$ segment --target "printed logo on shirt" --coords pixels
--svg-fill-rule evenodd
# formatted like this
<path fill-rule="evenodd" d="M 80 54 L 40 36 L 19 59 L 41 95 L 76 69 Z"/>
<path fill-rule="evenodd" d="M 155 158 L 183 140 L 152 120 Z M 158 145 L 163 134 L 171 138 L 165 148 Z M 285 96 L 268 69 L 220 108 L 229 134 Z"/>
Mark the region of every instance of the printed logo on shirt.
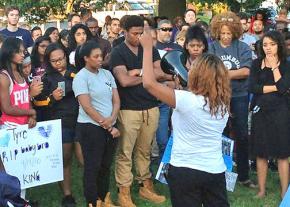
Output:
<path fill-rule="evenodd" d="M 24 90 L 16 91 L 12 94 L 14 94 L 15 105 L 23 104 L 28 103 L 29 103 L 29 89 L 22 89 Z"/>
<path fill-rule="evenodd" d="M 226 68 L 230 70 L 231 69 L 236 68 L 236 69 L 240 68 L 240 62 L 237 58 L 230 55 L 223 55 L 222 54 L 221 59 L 226 67 Z"/>
<path fill-rule="evenodd" d="M 16 36 L 16 38 L 23 40 L 23 36 Z"/>

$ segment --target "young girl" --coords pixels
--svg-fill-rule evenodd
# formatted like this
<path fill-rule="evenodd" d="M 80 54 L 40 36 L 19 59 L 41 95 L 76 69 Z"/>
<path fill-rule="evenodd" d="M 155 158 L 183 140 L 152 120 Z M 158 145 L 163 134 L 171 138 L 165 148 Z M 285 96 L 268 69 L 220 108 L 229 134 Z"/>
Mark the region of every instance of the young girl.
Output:
<path fill-rule="evenodd" d="M 82 24 L 77 24 L 72 27 L 69 34 L 68 39 L 70 53 L 69 58 L 69 62 L 71 65 L 75 65 L 75 56 L 76 52 L 75 52 L 77 47 L 83 45 L 86 41 L 90 40 L 92 36 L 90 31 L 88 27 Z"/>
<path fill-rule="evenodd" d="M 45 113 L 45 120 L 62 119 L 62 138 L 63 148 L 64 170 L 64 180 L 61 184 L 64 196 L 62 203 L 63 206 L 75 206 L 75 200 L 72 195 L 71 188 L 71 169 L 73 149 L 75 140 L 75 130 L 78 111 L 78 103 L 74 96 L 72 89 L 72 82 L 75 75 L 74 70 L 67 67 L 66 56 L 64 51 L 61 46 L 55 43 L 48 46 L 45 52 L 44 60 L 47 67 L 46 73 L 42 78 L 44 89 L 40 96 L 35 98 L 35 102 L 37 105 L 40 101 L 42 106 L 46 108 Z"/>
<path fill-rule="evenodd" d="M 23 74 L 22 65 L 24 57 L 24 48 L 22 40 L 12 37 L 8 37 L 3 43 L 0 54 L 0 66 L 1 70 L 0 77 L 0 99 L 2 115 L 0 119 L 0 124 L 2 127 L 6 127 L 18 125 L 29 124 L 29 127 L 34 127 L 36 124 L 36 111 L 32 109 L 30 104 L 29 87 L 27 83 Z"/>
<path fill-rule="evenodd" d="M 260 198 L 266 196 L 266 182 L 268 167 L 268 159 L 269 157 L 278 159 L 278 168 L 281 185 L 281 197 L 283 198 L 287 190 L 289 182 L 289 167 L 288 158 L 290 155 L 290 143 L 289 136 L 290 132 L 289 113 L 289 97 L 290 80 L 289 71 L 290 63 L 286 59 L 285 46 L 284 39 L 280 33 L 276 31 L 272 31 L 265 34 L 261 41 L 261 56 L 253 62 L 250 77 L 250 90 L 254 95 L 252 103 L 253 114 L 252 119 L 252 134 L 253 154 L 257 160 L 257 169 L 259 189 L 257 196 Z"/>
<path fill-rule="evenodd" d="M 114 127 L 120 107 L 120 101 L 114 78 L 110 72 L 101 68 L 102 62 L 102 54 L 99 45 L 94 41 L 87 41 L 80 49 L 80 57 L 84 67 L 77 74 L 73 82 L 73 90 L 80 104 L 78 119 L 80 142 L 84 157 L 84 192 L 87 203 L 91 207 L 95 206 L 99 207 L 103 206 L 108 207 L 114 207 L 110 199 L 109 187 L 110 175 L 110 168 L 113 160 L 115 148 L 117 143 L 116 137 L 119 137 L 119 133 L 118 129 Z"/>
<path fill-rule="evenodd" d="M 44 54 L 47 47 L 51 42 L 50 38 L 45 36 L 43 36 L 36 39 L 34 45 L 32 49 L 31 55 L 32 73 L 33 76 L 42 76 L 45 72 L 46 67 L 47 67 L 44 63 Z"/>
<path fill-rule="evenodd" d="M 186 66 L 188 70 L 190 69 L 192 64 L 195 59 L 203 53 L 207 52 L 208 50 L 208 45 L 206 37 L 203 30 L 198 26 L 193 26 L 188 29 L 188 30 L 185 37 L 184 48 L 184 50 L 187 56 L 187 59 Z"/>
<path fill-rule="evenodd" d="M 0 100 L 1 110 L 2 114 L 0 120 L 0 128 L 6 128 L 15 126 L 20 125 L 28 124 L 29 128 L 33 128 L 36 124 L 36 111 L 31 108 L 30 99 L 29 86 L 25 79 L 22 68 L 22 64 L 24 59 L 24 55 L 25 49 L 22 40 L 14 37 L 8 37 L 3 43 L 0 53 L 0 66 L 1 70 L 0 75 Z M 25 198 L 25 189 L 21 193 L 22 197 Z"/>
<path fill-rule="evenodd" d="M 50 38 L 52 43 L 54 43 L 58 42 L 59 38 L 59 32 L 57 28 L 55 27 L 51 27 L 47 28 L 43 36 L 45 36 Z"/>

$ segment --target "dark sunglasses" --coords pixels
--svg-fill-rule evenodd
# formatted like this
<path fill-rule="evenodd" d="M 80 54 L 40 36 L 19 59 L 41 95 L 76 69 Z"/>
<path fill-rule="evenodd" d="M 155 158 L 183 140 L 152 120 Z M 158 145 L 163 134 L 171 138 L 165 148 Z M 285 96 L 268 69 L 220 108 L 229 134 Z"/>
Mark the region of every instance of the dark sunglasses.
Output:
<path fill-rule="evenodd" d="M 167 32 L 169 32 L 167 31 L 172 32 L 173 28 L 160 28 L 161 31 Z"/>

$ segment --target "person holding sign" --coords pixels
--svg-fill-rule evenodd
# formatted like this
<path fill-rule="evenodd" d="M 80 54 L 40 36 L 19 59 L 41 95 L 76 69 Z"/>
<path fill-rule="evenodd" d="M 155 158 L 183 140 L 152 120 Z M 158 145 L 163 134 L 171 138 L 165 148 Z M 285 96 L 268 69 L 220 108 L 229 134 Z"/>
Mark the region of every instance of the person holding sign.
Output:
<path fill-rule="evenodd" d="M 25 79 L 23 72 L 22 66 L 24 58 L 25 49 L 24 48 L 23 41 L 17 38 L 13 37 L 8 37 L 3 43 L 0 53 L 0 69 L 1 67 L 0 76 L 0 100 L 1 110 L 2 114 L 0 120 L 0 129 L 22 125 L 28 124 L 29 128 L 35 127 L 36 123 L 36 111 L 31 108 L 30 99 L 29 86 Z M 22 192 L 22 197 L 25 198 L 25 189 Z"/>
<path fill-rule="evenodd" d="M 115 126 L 116 121 L 120 106 L 120 101 L 119 96 L 114 78 L 110 72 L 101 68 L 103 59 L 101 50 L 99 46 L 95 41 L 92 40 L 85 43 L 81 46 L 79 51 L 80 63 L 83 67 L 76 76 L 73 82 L 73 89 L 80 105 L 78 119 L 78 128 L 80 136 L 80 142 L 84 157 L 84 193 L 87 203 L 87 205 L 93 207 L 98 206 L 114 207 L 111 201 L 109 192 L 110 168 L 112 163 L 117 142 L 116 138 L 120 135 L 119 131 Z"/>
<path fill-rule="evenodd" d="M 208 54 L 203 54 L 195 60 L 189 71 L 188 84 L 188 91 L 182 90 L 174 90 L 158 82 L 155 78 L 153 70 L 152 57 L 152 37 L 147 29 L 139 39 L 144 49 L 143 58 L 143 85 L 145 89 L 159 100 L 167 104 L 174 109 L 172 117 L 173 133 L 173 143 L 168 178 L 172 204 L 173 207 L 206 206 L 211 206 L 228 207 L 229 205 L 227 198 L 226 188 L 225 173 L 226 167 L 223 160 L 222 151 L 222 133 L 226 125 L 229 115 L 231 92 L 228 71 L 218 57 Z"/>
<path fill-rule="evenodd" d="M 44 114 L 44 119 L 47 120 L 62 119 L 62 137 L 63 149 L 64 171 L 64 180 L 61 185 L 64 195 L 62 202 L 62 207 L 73 206 L 77 205 L 72 195 L 71 184 L 71 170 L 73 150 L 76 136 L 75 133 L 78 111 L 78 103 L 74 95 L 72 88 L 72 82 L 76 72 L 72 69 L 67 67 L 66 55 L 62 47 L 56 43 L 52 43 L 45 49 L 44 62 L 47 66 L 46 73 L 42 76 L 43 88 L 44 88 L 41 94 L 34 99 L 34 104 L 39 107 L 43 108 Z"/>

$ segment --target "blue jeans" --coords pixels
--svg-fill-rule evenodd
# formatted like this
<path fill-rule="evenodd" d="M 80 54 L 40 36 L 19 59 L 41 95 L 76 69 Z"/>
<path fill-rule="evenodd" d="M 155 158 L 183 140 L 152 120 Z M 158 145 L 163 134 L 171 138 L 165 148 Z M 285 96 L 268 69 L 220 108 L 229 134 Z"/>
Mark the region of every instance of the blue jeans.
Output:
<path fill-rule="evenodd" d="M 231 130 L 234 132 L 236 149 L 236 158 L 237 166 L 238 180 L 241 181 L 245 181 L 249 179 L 248 147 L 248 111 L 249 97 L 247 96 L 243 96 L 241 97 L 233 97 L 231 100 L 231 110 L 232 118 L 231 116 L 229 120 L 231 123 Z M 226 137 L 230 135 L 225 133 Z"/>
<path fill-rule="evenodd" d="M 162 159 L 169 137 L 169 132 L 168 134 L 169 129 L 168 122 L 169 124 L 170 107 L 167 105 L 163 103 L 162 102 L 159 106 L 160 115 L 159 119 L 158 128 L 156 132 L 156 136 L 157 142 L 159 149 L 159 155 L 160 159 Z"/>

